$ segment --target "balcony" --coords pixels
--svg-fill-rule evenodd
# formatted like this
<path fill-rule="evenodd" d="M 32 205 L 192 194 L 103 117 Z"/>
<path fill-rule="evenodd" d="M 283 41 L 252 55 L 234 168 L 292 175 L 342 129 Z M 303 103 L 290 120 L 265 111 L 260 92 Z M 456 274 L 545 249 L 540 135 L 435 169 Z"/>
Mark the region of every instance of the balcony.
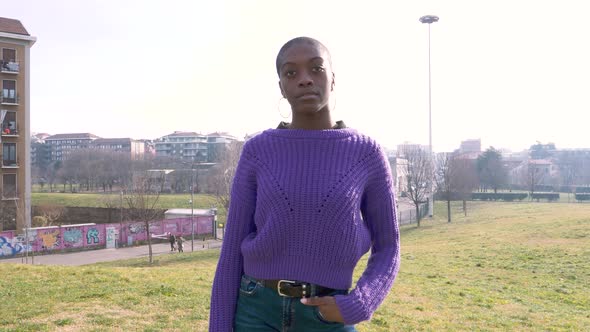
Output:
<path fill-rule="evenodd" d="M 20 69 L 20 65 L 19 62 L 15 61 L 2 61 L 1 70 L 2 73 L 13 74 L 18 74 Z"/>
<path fill-rule="evenodd" d="M 2 188 L 1 196 L 1 200 L 13 200 L 18 199 L 18 193 L 16 189 L 16 186 L 12 185 L 7 185 Z"/>
<path fill-rule="evenodd" d="M 10 159 L 3 159 L 2 162 L 2 168 L 15 169 L 19 168 L 19 165 L 18 160 Z"/>
<path fill-rule="evenodd" d="M 3 123 L 1 127 L 0 135 L 3 137 L 18 137 L 19 135 L 18 126 L 12 123 Z"/>
<path fill-rule="evenodd" d="M 18 95 L 8 96 L 4 96 L 6 95 L 0 96 L 0 103 L 3 105 L 19 105 L 19 95 L 17 94 Z"/>

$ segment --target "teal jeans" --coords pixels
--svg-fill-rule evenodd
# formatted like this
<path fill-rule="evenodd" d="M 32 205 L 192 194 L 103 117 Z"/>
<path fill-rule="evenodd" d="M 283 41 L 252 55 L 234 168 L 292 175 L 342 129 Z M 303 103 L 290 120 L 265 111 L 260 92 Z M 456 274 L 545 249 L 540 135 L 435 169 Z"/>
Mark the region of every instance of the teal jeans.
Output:
<path fill-rule="evenodd" d="M 300 298 L 282 297 L 275 290 L 266 288 L 251 277 L 242 276 L 234 325 L 234 332 L 300 332 L 322 332 L 326 331 L 335 332 L 356 332 L 355 326 L 332 322 L 324 320 L 315 306 L 307 306 L 301 303 Z M 345 294 L 348 292 L 344 291 L 335 291 L 329 295 Z"/>

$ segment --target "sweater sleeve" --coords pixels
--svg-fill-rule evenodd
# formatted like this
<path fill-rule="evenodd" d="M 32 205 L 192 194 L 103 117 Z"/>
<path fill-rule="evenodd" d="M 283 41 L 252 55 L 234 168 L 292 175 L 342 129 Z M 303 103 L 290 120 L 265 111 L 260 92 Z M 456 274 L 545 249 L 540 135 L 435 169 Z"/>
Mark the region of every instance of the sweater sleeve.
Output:
<path fill-rule="evenodd" d="M 357 282 L 356 287 L 347 295 L 336 295 L 335 299 L 346 324 L 356 324 L 362 321 L 370 319 L 373 313 L 385 298 L 392 286 L 399 269 L 400 261 L 399 228 L 397 223 L 395 198 L 392 177 L 388 161 L 383 151 L 379 148 L 378 153 L 374 153 L 374 157 L 368 166 L 370 173 L 361 204 L 361 212 L 371 235 L 372 244 L 370 257 L 365 270 Z"/>
<path fill-rule="evenodd" d="M 250 233 L 255 231 L 254 220 L 254 214 L 256 202 L 256 180 L 254 160 L 249 152 L 249 141 L 244 146 L 236 171 L 231 190 L 230 203 L 227 217 L 226 226 L 220 257 L 217 267 L 212 289 L 210 310 L 209 331 L 214 332 L 228 332 L 232 331 L 241 275 L 243 271 L 243 259 L 240 249 L 243 239 Z"/>

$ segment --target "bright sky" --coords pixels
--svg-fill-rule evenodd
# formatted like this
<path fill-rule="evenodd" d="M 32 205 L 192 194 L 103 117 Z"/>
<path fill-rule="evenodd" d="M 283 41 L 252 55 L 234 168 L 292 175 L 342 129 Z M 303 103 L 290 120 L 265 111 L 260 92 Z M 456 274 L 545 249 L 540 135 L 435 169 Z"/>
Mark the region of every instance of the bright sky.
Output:
<path fill-rule="evenodd" d="M 161 0 L 146 1 L 110 0 L 1 0 L 1 16 L 18 19 L 37 40 L 31 51 L 31 131 L 48 133 L 89 132 L 104 137 L 158 138 L 177 130 L 202 132 L 227 131 L 239 137 L 275 126 L 283 119 L 278 109 L 280 95 L 274 64 L 277 51 L 288 39 L 303 35 L 319 39 L 331 50 L 336 76 L 336 108 L 333 116 L 377 139 L 384 147 L 393 148 L 405 141 L 428 145 L 428 27 L 417 20 L 425 14 L 439 15 L 440 21 L 431 26 L 433 147 L 436 152 L 457 149 L 462 139 L 481 138 L 483 147 L 509 148 L 517 152 L 539 141 L 555 143 L 558 148 L 590 147 L 590 48 L 587 15 L 590 3 L 584 0 L 548 1 L 544 0 L 348 1 L 301 0 L 297 1 Z"/>

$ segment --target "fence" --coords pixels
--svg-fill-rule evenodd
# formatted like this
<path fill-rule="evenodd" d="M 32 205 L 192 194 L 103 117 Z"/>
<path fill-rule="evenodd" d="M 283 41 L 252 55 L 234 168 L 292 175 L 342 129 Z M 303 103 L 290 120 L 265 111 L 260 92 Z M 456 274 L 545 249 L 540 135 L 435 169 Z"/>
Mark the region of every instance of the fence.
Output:
<path fill-rule="evenodd" d="M 398 210 L 398 223 L 401 225 L 416 223 L 417 223 L 416 212 L 415 208 L 410 209 Z M 428 215 L 428 204 L 424 203 L 426 204 L 421 204 L 419 207 L 419 211 L 420 219 L 421 219 Z"/>

